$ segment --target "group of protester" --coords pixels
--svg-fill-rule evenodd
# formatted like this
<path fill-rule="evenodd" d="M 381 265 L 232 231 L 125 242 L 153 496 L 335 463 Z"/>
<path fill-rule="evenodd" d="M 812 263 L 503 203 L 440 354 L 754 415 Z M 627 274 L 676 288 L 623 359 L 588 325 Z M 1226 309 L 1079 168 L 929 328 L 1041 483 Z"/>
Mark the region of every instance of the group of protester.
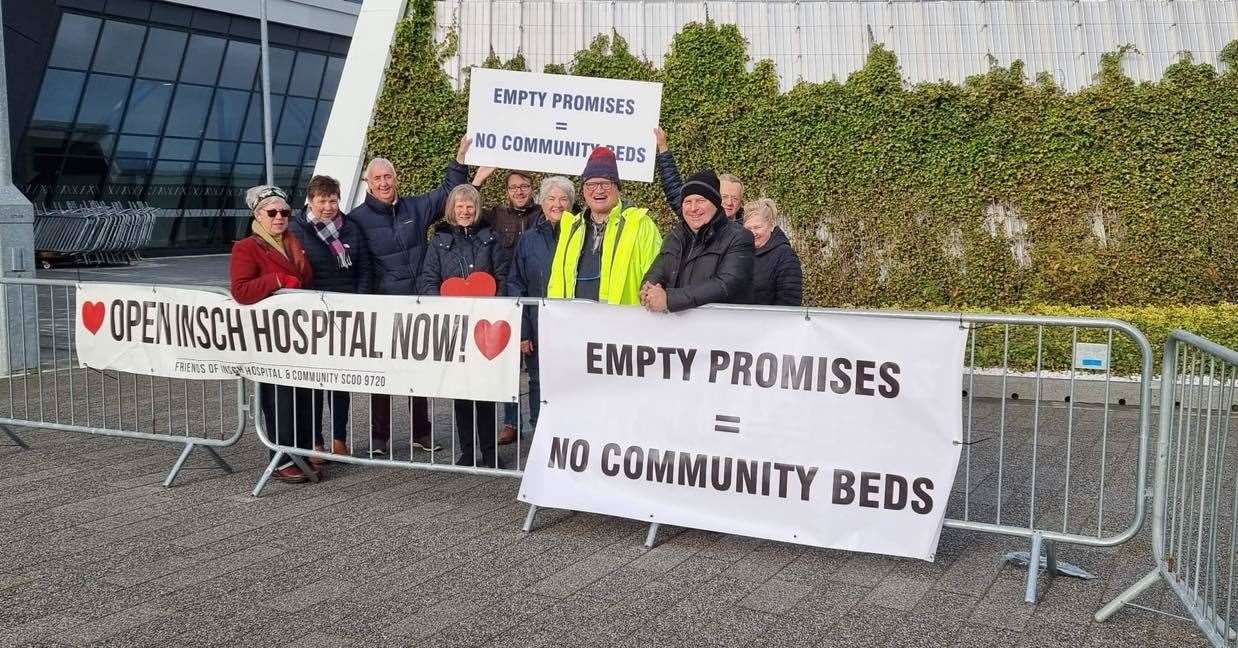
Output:
<path fill-rule="evenodd" d="M 483 272 L 495 278 L 496 293 L 503 296 L 587 299 L 609 304 L 640 305 L 653 312 L 676 312 L 712 303 L 800 306 L 802 302 L 801 264 L 778 220 L 778 207 L 768 197 L 743 204 L 743 185 L 736 176 L 705 170 L 682 179 L 661 129 L 656 130 L 658 168 L 667 200 L 679 217 L 664 238 L 648 209 L 625 203 L 614 151 L 600 146 L 592 152 L 580 177 L 581 201 L 578 205 L 575 183 L 563 176 L 544 177 L 534 195 L 532 175 L 519 171 L 507 172 L 505 203 L 484 211 L 479 188 L 496 169 L 480 166 L 470 180 L 464 158 L 472 141 L 464 137 L 441 185 L 426 194 L 400 196 L 396 169 L 387 159 L 373 158 L 365 169 L 366 200 L 347 214 L 340 212 L 340 183 L 326 176 L 314 176 L 308 184 L 305 211 L 295 218 L 286 192 L 264 184 L 248 190 L 245 201 L 254 214 L 250 235 L 233 245 L 230 269 L 232 295 L 240 304 L 254 304 L 284 288 L 385 295 L 438 295 L 445 280 Z M 260 383 L 258 400 L 266 429 L 279 445 L 348 455 L 350 393 Z M 501 467 L 496 446 L 515 442 L 519 427 L 518 403 L 504 405 L 502 431 L 496 431 L 496 403 L 458 399 L 452 404 L 460 452 L 456 465 Z M 528 377 L 531 427 L 538 425 L 540 394 L 536 308 L 524 309 L 520 347 Z M 391 403 L 388 394 L 371 395 L 370 454 L 381 457 L 391 453 Z M 424 451 L 443 450 L 433 439 L 427 398 L 409 398 L 411 446 Z M 309 477 L 290 460 L 274 468 L 274 478 L 298 484 Z M 324 445 L 322 425 L 324 407 L 331 411 L 331 448 Z M 321 473 L 323 462 L 315 457 L 309 468 Z"/>

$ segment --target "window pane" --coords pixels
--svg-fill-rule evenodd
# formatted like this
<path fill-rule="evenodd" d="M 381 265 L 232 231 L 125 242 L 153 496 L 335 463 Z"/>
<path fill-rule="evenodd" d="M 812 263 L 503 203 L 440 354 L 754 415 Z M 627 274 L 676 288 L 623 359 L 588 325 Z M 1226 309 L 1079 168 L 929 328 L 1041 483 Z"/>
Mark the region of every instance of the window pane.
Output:
<path fill-rule="evenodd" d="M 191 139 L 167 137 L 163 139 L 159 154 L 159 158 L 167 160 L 193 160 L 196 154 L 198 142 L 198 139 Z"/>
<path fill-rule="evenodd" d="M 96 158 L 105 161 L 112 155 L 112 148 L 115 142 L 115 133 L 88 128 L 76 130 L 71 134 L 68 153 L 75 156 Z"/>
<path fill-rule="evenodd" d="M 317 97 L 326 60 L 326 56 L 301 51 L 297 56 L 295 69 L 291 79 L 288 94 L 313 97 Z"/>
<path fill-rule="evenodd" d="M 270 89 L 273 94 L 282 94 L 286 93 L 295 55 L 295 51 L 277 48 L 270 48 L 270 72 L 271 76 Z M 255 89 L 261 91 L 262 80 L 260 73 L 255 80 Z"/>
<path fill-rule="evenodd" d="M 120 136 L 114 155 L 118 157 L 145 158 L 153 158 L 155 155 L 155 151 L 158 139 L 154 137 L 128 135 Z"/>
<path fill-rule="evenodd" d="M 299 168 L 295 166 L 282 166 L 278 165 L 274 167 L 274 182 L 276 186 L 290 190 L 295 188 L 297 180 Z"/>
<path fill-rule="evenodd" d="M 173 89 L 172 84 L 165 82 L 139 80 L 135 81 L 129 101 L 129 107 L 122 130 L 127 133 L 150 135 L 158 135 L 162 128 Z"/>
<path fill-rule="evenodd" d="M 224 139 L 235 140 L 240 138 L 246 109 L 248 105 L 250 93 L 244 91 L 219 89 L 215 92 L 211 116 L 206 129 L 206 137 L 216 139 Z"/>
<path fill-rule="evenodd" d="M 96 71 L 127 75 L 133 74 L 143 42 L 145 27 L 129 23 L 109 20 L 105 22 L 92 68 Z"/>
<path fill-rule="evenodd" d="M 276 142 L 286 144 L 304 144 L 306 136 L 310 129 L 315 104 L 315 100 L 295 97 L 289 97 L 285 103 L 285 108 L 280 122 Z"/>
<path fill-rule="evenodd" d="M 84 70 L 88 69 L 102 20 L 68 13 L 64 13 L 57 34 L 53 51 L 49 59 L 49 65 Z"/>
<path fill-rule="evenodd" d="M 195 174 L 186 198 L 185 207 L 190 209 L 217 208 L 228 207 L 231 201 L 229 194 L 231 165 L 227 164 L 200 162 L 196 166 Z"/>
<path fill-rule="evenodd" d="M 187 82 L 214 85 L 216 80 L 224 52 L 226 41 L 222 39 L 194 34 L 190 39 L 187 47 L 185 63 L 181 72 L 180 81 Z"/>
<path fill-rule="evenodd" d="M 186 137 L 200 137 L 204 129 L 207 111 L 210 106 L 212 88 L 179 84 L 172 105 L 165 133 L 168 135 Z"/>
<path fill-rule="evenodd" d="M 320 97 L 326 99 L 334 99 L 337 90 L 345 59 L 341 57 L 330 57 L 327 63 L 325 74 L 322 87 L 319 93 Z"/>
<path fill-rule="evenodd" d="M 59 125 L 67 128 L 72 123 L 85 78 L 85 73 L 49 69 L 46 73 L 34 112 L 32 127 Z"/>
<path fill-rule="evenodd" d="M 228 48 L 227 55 L 224 61 L 219 81 L 219 85 L 224 87 L 246 89 L 253 87 L 256 72 L 257 72 L 260 53 L 259 47 L 255 44 L 236 41 L 230 41 Z"/>
<path fill-rule="evenodd" d="M 108 170 L 107 166 L 101 158 L 79 158 L 70 156 L 65 158 L 64 168 L 61 173 L 57 190 L 57 200 L 90 200 L 97 199 L 98 190 Z"/>
<path fill-rule="evenodd" d="M 259 144 L 242 143 L 239 148 L 237 154 L 237 161 L 243 163 L 260 164 L 264 163 L 264 155 L 263 146 Z"/>
<path fill-rule="evenodd" d="M 316 164 L 316 160 L 319 153 L 319 147 L 315 146 L 307 147 L 304 161 L 304 165 L 312 170 L 312 169 Z"/>
<path fill-rule="evenodd" d="M 259 142 L 263 141 L 263 122 L 262 101 L 260 93 L 256 93 L 251 96 L 250 106 L 243 135 L 244 141 L 250 141 Z M 284 100 L 283 95 L 271 95 L 272 129 L 276 128 Z"/>
<path fill-rule="evenodd" d="M 317 107 L 309 134 L 307 142 L 312 145 L 320 145 L 325 132 L 326 125 L 331 111 L 332 102 L 327 100 L 321 100 L 317 102 Z"/>
<path fill-rule="evenodd" d="M 273 153 L 276 164 L 287 165 L 301 165 L 302 148 L 298 146 L 279 145 L 274 147 Z"/>
<path fill-rule="evenodd" d="M 131 82 L 129 78 L 92 74 L 88 79 L 77 121 L 77 129 L 82 130 L 117 131 L 120 125 L 120 121 L 129 93 Z"/>
<path fill-rule="evenodd" d="M 157 28 L 150 28 L 138 72 L 139 76 L 171 81 L 176 79 L 188 36 L 187 33 Z"/>
<path fill-rule="evenodd" d="M 259 164 L 235 164 L 233 172 L 233 185 L 243 190 L 257 185 L 264 182 L 264 177 L 265 171 L 263 165 Z M 233 205 L 239 207 L 245 207 L 242 195 L 242 200 L 234 201 Z"/>
<path fill-rule="evenodd" d="M 200 162 L 215 162 L 232 163 L 237 146 L 235 142 L 227 141 L 204 140 L 197 158 Z"/>

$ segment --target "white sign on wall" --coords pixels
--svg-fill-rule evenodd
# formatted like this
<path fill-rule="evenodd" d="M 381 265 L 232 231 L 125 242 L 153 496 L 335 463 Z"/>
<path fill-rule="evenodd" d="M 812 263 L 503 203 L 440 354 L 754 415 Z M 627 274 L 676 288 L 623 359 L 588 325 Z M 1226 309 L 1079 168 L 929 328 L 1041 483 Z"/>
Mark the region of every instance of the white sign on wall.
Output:
<path fill-rule="evenodd" d="M 955 322 L 840 315 L 804 315 L 802 311 L 699 309 L 676 315 L 652 314 L 638 308 L 549 300 L 539 311 L 540 367 L 544 403 L 518 498 L 528 503 L 810 545 L 928 559 L 934 557 L 962 446 L 962 358 L 966 331 Z"/>
<path fill-rule="evenodd" d="M 474 141 L 466 156 L 466 164 L 579 176 L 595 146 L 607 146 L 614 150 L 621 179 L 649 182 L 653 180 L 656 148 L 653 130 L 659 123 L 662 85 L 658 83 L 475 68 L 471 71 L 468 132 Z"/>

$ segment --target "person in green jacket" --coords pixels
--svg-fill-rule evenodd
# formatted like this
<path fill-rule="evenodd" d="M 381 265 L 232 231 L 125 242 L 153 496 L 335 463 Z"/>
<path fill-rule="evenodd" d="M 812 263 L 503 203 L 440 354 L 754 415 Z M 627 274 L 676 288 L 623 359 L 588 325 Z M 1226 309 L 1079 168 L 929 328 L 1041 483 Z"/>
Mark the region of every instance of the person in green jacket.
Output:
<path fill-rule="evenodd" d="M 564 212 L 559 229 L 559 234 L 546 295 L 552 298 L 582 298 L 612 304 L 636 305 L 640 303 L 640 292 L 643 278 L 661 249 L 661 235 L 647 209 L 625 205 L 621 198 L 621 187 L 615 155 L 611 149 L 599 146 L 590 155 L 581 178 L 586 209 L 579 215 Z"/>

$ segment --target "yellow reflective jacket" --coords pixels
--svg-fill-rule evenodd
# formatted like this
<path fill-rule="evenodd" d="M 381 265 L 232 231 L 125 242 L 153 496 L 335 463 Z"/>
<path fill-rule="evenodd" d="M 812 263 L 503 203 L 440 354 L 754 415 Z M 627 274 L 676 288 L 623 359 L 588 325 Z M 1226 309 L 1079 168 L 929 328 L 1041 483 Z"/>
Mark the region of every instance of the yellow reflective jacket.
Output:
<path fill-rule="evenodd" d="M 642 279 L 661 249 L 662 238 L 656 224 L 650 217 L 647 209 L 624 206 L 621 202 L 610 212 L 603 241 L 599 299 L 600 303 L 638 305 Z M 559 234 L 546 295 L 553 298 L 574 298 L 577 270 L 585 238 L 583 217 L 565 212 L 560 223 Z"/>

